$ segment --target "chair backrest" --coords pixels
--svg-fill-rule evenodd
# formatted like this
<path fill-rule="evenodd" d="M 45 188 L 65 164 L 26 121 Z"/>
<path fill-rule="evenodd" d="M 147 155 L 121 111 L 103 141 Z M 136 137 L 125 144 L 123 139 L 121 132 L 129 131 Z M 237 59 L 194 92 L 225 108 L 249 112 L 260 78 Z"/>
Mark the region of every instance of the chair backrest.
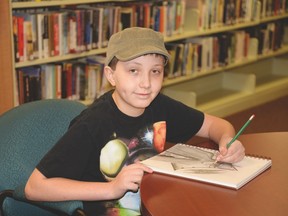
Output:
<path fill-rule="evenodd" d="M 64 133 L 67 129 L 71 120 L 83 110 L 86 106 L 79 102 L 60 99 L 48 99 L 27 103 L 14 108 L 0 116 L 0 190 L 13 189 L 18 186 L 21 182 L 25 184 L 34 168 L 47 151 L 51 148 Z M 37 209 L 37 207 L 26 207 L 22 204 L 9 198 L 8 201 L 4 203 L 4 211 L 8 212 L 7 215 L 25 215 L 26 211 L 28 216 L 36 215 L 44 215 L 44 211 Z"/>

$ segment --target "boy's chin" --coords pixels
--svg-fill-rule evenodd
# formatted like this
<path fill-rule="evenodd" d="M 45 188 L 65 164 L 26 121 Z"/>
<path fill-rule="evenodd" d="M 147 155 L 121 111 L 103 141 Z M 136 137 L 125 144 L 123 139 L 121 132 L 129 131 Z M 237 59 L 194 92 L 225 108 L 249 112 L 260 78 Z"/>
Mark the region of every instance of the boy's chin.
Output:
<path fill-rule="evenodd" d="M 145 109 L 150 105 L 152 101 L 151 100 L 147 101 L 149 100 L 145 101 L 140 101 L 139 103 L 135 104 L 134 108 L 135 107 L 139 109 Z"/>

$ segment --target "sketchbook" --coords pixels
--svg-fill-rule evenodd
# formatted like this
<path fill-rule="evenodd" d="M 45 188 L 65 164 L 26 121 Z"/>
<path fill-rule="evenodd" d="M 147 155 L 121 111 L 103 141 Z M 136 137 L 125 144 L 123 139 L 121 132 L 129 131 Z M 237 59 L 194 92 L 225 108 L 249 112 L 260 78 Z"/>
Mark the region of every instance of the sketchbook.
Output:
<path fill-rule="evenodd" d="M 269 158 L 264 158 L 257 156 L 245 156 L 244 159 L 237 163 L 232 164 L 228 163 L 215 162 L 217 151 L 215 150 L 188 145 L 179 143 L 157 155 L 142 161 L 142 163 L 153 169 L 156 172 L 162 173 L 204 182 L 231 188 L 238 189 L 240 188 L 259 175 L 267 169 L 272 166 L 272 160 Z"/>

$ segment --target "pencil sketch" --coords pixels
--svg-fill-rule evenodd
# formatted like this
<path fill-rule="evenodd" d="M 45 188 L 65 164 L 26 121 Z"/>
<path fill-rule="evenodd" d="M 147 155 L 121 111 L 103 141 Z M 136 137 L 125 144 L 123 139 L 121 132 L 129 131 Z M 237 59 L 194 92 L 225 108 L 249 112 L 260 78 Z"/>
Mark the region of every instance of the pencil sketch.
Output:
<path fill-rule="evenodd" d="M 159 161 L 165 161 L 170 163 L 174 170 L 178 172 L 204 174 L 213 174 L 223 172 L 228 170 L 233 171 L 238 171 L 232 164 L 219 162 L 215 163 L 216 156 L 216 152 L 212 152 L 190 146 L 178 144 L 162 153 L 152 158 Z"/>

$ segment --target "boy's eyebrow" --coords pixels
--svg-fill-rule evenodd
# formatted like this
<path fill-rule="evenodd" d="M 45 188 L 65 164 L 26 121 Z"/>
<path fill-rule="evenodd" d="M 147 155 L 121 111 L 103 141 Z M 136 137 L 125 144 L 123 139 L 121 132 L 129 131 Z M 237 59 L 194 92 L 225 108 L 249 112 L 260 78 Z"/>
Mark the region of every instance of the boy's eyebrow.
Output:
<path fill-rule="evenodd" d="M 163 67 L 165 65 L 158 63 L 153 65 L 154 66 L 158 66 Z"/>
<path fill-rule="evenodd" d="M 134 64 L 139 65 L 139 66 L 143 65 L 143 63 L 135 61 L 130 61 L 132 62 L 126 62 L 127 65 Z M 156 66 L 161 67 L 165 66 L 164 65 L 160 63 L 156 63 L 154 64 L 150 64 L 151 67 L 155 67 Z"/>
<path fill-rule="evenodd" d="M 123 62 L 128 65 L 133 64 L 142 65 L 142 63 L 132 60 L 131 61 Z"/>

